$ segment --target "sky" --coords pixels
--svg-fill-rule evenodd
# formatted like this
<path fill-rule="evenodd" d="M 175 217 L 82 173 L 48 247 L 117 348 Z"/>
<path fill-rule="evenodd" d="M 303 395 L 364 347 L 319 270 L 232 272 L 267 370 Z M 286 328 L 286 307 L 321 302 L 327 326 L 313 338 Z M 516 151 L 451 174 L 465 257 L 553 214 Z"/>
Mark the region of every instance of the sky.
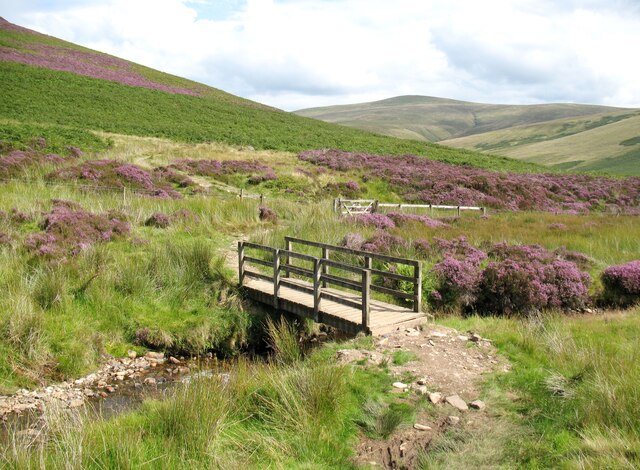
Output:
<path fill-rule="evenodd" d="M 640 0 L 445 0 L 0 0 L 0 15 L 11 22 L 176 75 L 186 77 L 255 101 L 288 110 L 377 100 L 400 95 L 425 95 L 488 103 L 527 104 L 550 102 L 586 103 L 640 108 Z"/>

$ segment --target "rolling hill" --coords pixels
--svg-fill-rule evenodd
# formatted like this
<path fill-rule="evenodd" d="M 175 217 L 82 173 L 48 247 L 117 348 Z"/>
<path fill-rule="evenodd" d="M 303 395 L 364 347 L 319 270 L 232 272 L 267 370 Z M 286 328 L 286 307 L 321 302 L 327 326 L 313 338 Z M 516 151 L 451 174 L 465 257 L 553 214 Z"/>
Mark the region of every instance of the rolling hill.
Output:
<path fill-rule="evenodd" d="M 375 102 L 299 110 L 297 114 L 396 137 L 437 142 L 454 147 L 472 149 L 562 168 L 583 171 L 600 171 L 615 174 L 640 174 L 640 166 L 636 164 L 640 147 L 634 139 L 640 135 L 640 128 L 637 120 L 640 110 L 589 105 L 570 104 L 514 105 L 484 104 L 421 96 L 402 96 Z"/>
<path fill-rule="evenodd" d="M 16 125 L 28 125 L 35 129 L 45 126 L 102 131 L 131 135 L 168 138 L 180 142 L 220 142 L 232 145 L 293 152 L 316 148 L 335 148 L 343 150 L 396 155 L 410 153 L 448 162 L 506 171 L 528 172 L 542 170 L 537 165 L 506 158 L 498 158 L 471 151 L 448 148 L 417 140 L 403 140 L 306 118 L 243 99 L 214 88 L 164 73 L 17 26 L 0 19 L 0 115 L 6 143 L 22 139 L 24 130 Z"/>

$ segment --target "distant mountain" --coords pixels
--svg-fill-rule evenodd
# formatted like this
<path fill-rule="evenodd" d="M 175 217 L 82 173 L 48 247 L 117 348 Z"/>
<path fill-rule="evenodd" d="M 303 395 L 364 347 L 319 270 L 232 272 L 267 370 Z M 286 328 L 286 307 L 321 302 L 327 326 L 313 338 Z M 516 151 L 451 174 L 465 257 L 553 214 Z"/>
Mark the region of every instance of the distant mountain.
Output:
<path fill-rule="evenodd" d="M 496 158 L 477 152 L 440 146 L 423 141 L 399 139 L 306 118 L 245 99 L 208 86 L 162 72 L 21 27 L 0 18 L 0 135 L 14 135 L 19 131 L 6 129 L 16 123 L 27 125 L 51 126 L 143 136 L 162 137 L 184 142 L 222 142 L 233 145 L 292 152 L 311 149 L 326 148 L 381 154 L 415 154 L 442 161 L 507 171 L 529 172 L 541 170 L 537 165 L 506 158 Z"/>
<path fill-rule="evenodd" d="M 484 104 L 423 96 L 402 96 L 375 102 L 307 109 L 295 111 L 300 115 L 402 138 L 439 142 L 446 145 L 497 154 L 565 169 L 609 172 L 615 174 L 640 174 L 640 110 L 592 105 L 569 104 L 513 105 Z"/>

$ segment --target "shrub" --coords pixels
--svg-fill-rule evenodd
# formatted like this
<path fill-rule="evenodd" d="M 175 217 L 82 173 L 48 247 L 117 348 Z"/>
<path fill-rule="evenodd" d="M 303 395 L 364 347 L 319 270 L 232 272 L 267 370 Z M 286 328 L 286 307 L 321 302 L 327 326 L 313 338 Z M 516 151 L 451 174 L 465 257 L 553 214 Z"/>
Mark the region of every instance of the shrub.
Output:
<path fill-rule="evenodd" d="M 10 245 L 11 243 L 11 237 L 7 234 L 3 232 L 0 232 L 0 246 L 6 245 Z"/>
<path fill-rule="evenodd" d="M 408 247 L 407 246 L 407 242 L 402 237 L 398 236 L 392 235 L 384 231 L 378 231 L 362 245 L 362 250 L 366 251 L 387 253 Z"/>
<path fill-rule="evenodd" d="M 157 228 L 167 228 L 171 225 L 172 221 L 172 217 L 166 214 L 157 212 L 153 214 L 145 221 L 144 225 Z"/>
<path fill-rule="evenodd" d="M 477 289 L 480 279 L 480 271 L 477 264 L 471 260 L 460 260 L 447 256 L 444 260 L 438 263 L 433 267 L 433 271 L 438 280 L 437 295 L 432 297 L 437 306 L 457 309 L 460 308 L 468 308 L 475 302 Z"/>
<path fill-rule="evenodd" d="M 408 222 L 416 222 L 430 228 L 447 227 L 447 224 L 439 220 L 432 219 L 429 217 L 422 215 L 392 212 L 386 215 L 397 225 L 402 225 Z"/>
<path fill-rule="evenodd" d="M 476 308 L 480 313 L 502 315 L 527 314 L 547 308 L 571 309 L 583 306 L 588 300 L 587 289 L 591 279 L 588 274 L 579 270 L 575 263 L 568 261 L 555 259 L 547 265 L 537 259 L 521 260 L 507 259 L 503 261 L 491 262 L 483 272 L 480 280 Z"/>
<path fill-rule="evenodd" d="M 341 245 L 349 249 L 356 250 L 361 250 L 362 246 L 365 242 L 364 238 L 361 234 L 357 233 L 349 233 L 344 236 Z"/>
<path fill-rule="evenodd" d="M 595 210 L 608 205 L 619 211 L 634 212 L 640 202 L 640 178 L 634 177 L 619 179 L 573 174 L 518 174 L 485 170 L 468 166 L 450 164 L 413 155 L 387 156 L 327 149 L 306 151 L 299 154 L 301 160 L 339 171 L 360 171 L 368 177 L 378 178 L 386 182 L 391 190 L 401 195 L 409 202 L 441 204 L 488 206 L 513 210 L 540 210 L 553 212 L 578 213 Z"/>
<path fill-rule="evenodd" d="M 625 307 L 631 305 L 640 301 L 640 260 L 636 260 L 627 263 L 608 267 L 603 273 L 601 277 L 604 288 L 603 298 L 607 304 Z"/>
<path fill-rule="evenodd" d="M 51 257 L 74 255 L 96 243 L 102 243 L 129 234 L 129 225 L 116 214 L 96 214 L 84 211 L 74 203 L 66 201 L 57 201 L 51 211 L 45 215 L 41 225 L 43 232 L 32 234 L 25 239 L 25 247 L 34 254 Z"/>
<path fill-rule="evenodd" d="M 113 160 L 104 159 L 90 161 L 77 165 L 61 169 L 49 174 L 49 178 L 66 181 L 71 180 L 88 183 L 92 186 L 114 189 L 127 188 L 155 197 L 165 199 L 178 199 L 183 196 L 171 186 L 175 176 L 169 176 L 165 170 L 149 172 L 136 165 L 120 162 Z"/>
<path fill-rule="evenodd" d="M 259 218 L 261 221 L 270 222 L 276 223 L 278 221 L 278 217 L 274 210 L 265 206 L 261 206 L 260 208 L 259 206 Z"/>
<path fill-rule="evenodd" d="M 358 224 L 366 226 L 373 226 L 378 229 L 382 229 L 395 228 L 395 224 L 393 220 L 386 215 L 378 213 L 367 213 L 362 215 L 353 216 L 352 219 Z"/>

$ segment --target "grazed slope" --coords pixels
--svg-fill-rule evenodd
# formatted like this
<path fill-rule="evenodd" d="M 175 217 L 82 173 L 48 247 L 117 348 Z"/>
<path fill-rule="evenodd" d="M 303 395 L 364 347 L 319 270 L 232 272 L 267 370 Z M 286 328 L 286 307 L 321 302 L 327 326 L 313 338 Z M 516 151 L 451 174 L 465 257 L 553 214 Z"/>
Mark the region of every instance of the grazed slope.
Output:
<path fill-rule="evenodd" d="M 475 152 L 446 148 L 422 142 L 396 139 L 305 118 L 254 103 L 206 86 L 172 76 L 24 29 L 3 21 L 0 29 L 0 118 L 27 123 L 52 124 L 132 135 L 164 137 L 183 142 L 207 142 L 218 141 L 233 145 L 290 151 L 297 151 L 315 148 L 328 148 L 389 154 L 415 154 L 453 163 L 520 172 L 541 171 L 538 166 L 509 159 L 491 157 Z M 80 75 L 77 68 L 88 61 L 89 65 Z"/>
<path fill-rule="evenodd" d="M 443 143 L 455 147 L 468 148 L 495 153 L 547 165 L 555 165 L 567 169 L 602 171 L 620 175 L 640 175 L 640 112 L 623 111 L 574 119 L 557 120 L 535 125 L 523 126 L 445 141 Z"/>
<path fill-rule="evenodd" d="M 622 109 L 588 105 L 565 104 L 519 105 L 499 105 L 476 103 L 424 96 L 402 96 L 374 102 L 298 110 L 296 114 L 404 138 L 416 138 L 431 141 L 439 141 L 469 135 L 474 135 L 515 126 L 548 121 L 563 118 L 590 115 L 606 112 L 618 112 Z"/>

